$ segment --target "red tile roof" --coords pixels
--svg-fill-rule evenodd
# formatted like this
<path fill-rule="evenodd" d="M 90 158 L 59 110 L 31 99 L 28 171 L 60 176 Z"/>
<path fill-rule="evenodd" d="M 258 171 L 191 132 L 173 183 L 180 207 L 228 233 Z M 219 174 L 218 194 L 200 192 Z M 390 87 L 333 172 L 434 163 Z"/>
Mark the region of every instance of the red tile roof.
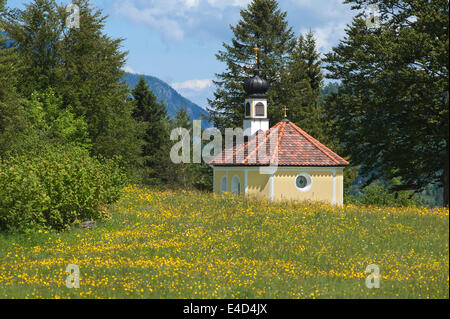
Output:
<path fill-rule="evenodd" d="M 286 166 L 348 166 L 348 162 L 315 139 L 305 132 L 300 128 L 290 121 L 285 120 L 278 123 L 265 132 L 260 131 L 259 135 L 242 144 L 234 145 L 232 149 L 226 149 L 209 163 L 214 166 L 267 166 L 271 165 Z"/>

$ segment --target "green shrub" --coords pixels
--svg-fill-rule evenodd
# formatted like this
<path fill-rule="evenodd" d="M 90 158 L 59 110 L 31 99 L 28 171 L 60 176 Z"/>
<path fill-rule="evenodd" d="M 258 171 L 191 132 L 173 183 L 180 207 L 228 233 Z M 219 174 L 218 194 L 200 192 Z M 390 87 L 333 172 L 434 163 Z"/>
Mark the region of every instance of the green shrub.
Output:
<path fill-rule="evenodd" d="M 348 195 L 346 199 L 346 203 L 350 203 L 364 205 L 391 206 L 418 206 L 422 205 L 421 201 L 414 196 L 410 196 L 414 193 L 410 191 L 389 192 L 388 187 L 382 184 L 374 183 L 364 188 L 361 195 L 357 196 Z"/>
<path fill-rule="evenodd" d="M 75 147 L 58 148 L 48 147 L 37 153 L 13 156 L 0 162 L 0 230 L 20 232 L 38 228 L 61 230 L 78 221 L 98 219 L 105 217 L 105 207 L 119 198 L 121 190 L 125 181 L 125 176 L 114 160 L 98 159 L 90 157 L 88 151 Z"/>

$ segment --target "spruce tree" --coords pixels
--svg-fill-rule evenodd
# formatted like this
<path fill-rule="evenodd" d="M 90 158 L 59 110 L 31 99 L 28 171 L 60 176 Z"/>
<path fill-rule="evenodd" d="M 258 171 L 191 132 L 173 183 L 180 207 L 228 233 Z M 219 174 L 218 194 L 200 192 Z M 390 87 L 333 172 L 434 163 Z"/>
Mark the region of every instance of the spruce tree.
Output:
<path fill-rule="evenodd" d="M 64 27 L 62 14 L 54 0 L 36 0 L 25 5 L 25 9 L 21 10 L 16 10 L 14 14 L 8 15 L 4 22 L 5 30 L 9 37 L 14 41 L 18 48 L 18 61 L 23 68 L 18 79 L 18 89 L 25 97 L 29 97 L 34 91 L 42 91 L 50 87 L 56 87 L 56 84 L 61 82 L 63 74 L 60 65 L 60 41 Z"/>
<path fill-rule="evenodd" d="M 170 160 L 169 156 L 170 154 L 166 147 L 170 139 L 168 130 L 169 128 L 166 108 L 164 104 L 158 102 L 156 97 L 147 84 L 144 76 L 141 76 L 139 82 L 132 91 L 132 95 L 135 102 L 135 107 L 133 113 L 134 119 L 145 126 L 144 142 L 142 149 L 142 155 L 144 159 L 145 174 L 144 183 L 148 183 L 164 180 Z"/>
<path fill-rule="evenodd" d="M 259 47 L 259 66 L 262 74 L 270 83 L 270 89 L 268 93 L 269 111 L 269 117 L 272 123 L 282 119 L 282 106 L 283 96 L 280 87 L 282 76 L 286 66 L 286 62 L 294 45 L 294 35 L 286 19 L 287 14 L 279 9 L 277 1 L 273 0 L 253 0 L 246 9 L 241 11 L 241 18 L 237 25 L 231 27 L 234 36 L 230 44 L 223 43 L 223 50 L 220 50 L 216 56 L 218 60 L 226 64 L 226 71 L 216 75 L 214 99 L 209 101 L 210 120 L 217 128 L 222 129 L 229 127 L 241 127 L 243 118 L 245 93 L 243 89 L 243 84 L 246 78 L 252 76 L 255 59 L 254 47 Z"/>
<path fill-rule="evenodd" d="M 447 0 L 418 0 L 410 1 L 394 0 L 347 0 L 352 4 L 354 9 L 363 9 L 369 4 L 376 4 L 380 9 L 380 22 L 378 26 L 366 23 L 367 16 L 357 16 L 348 28 L 346 37 L 327 55 L 326 60 L 330 78 L 341 81 L 338 93 L 328 96 L 326 107 L 328 116 L 333 122 L 332 133 L 344 143 L 345 150 L 354 165 L 361 164 L 361 174 L 370 177 L 366 183 L 379 179 L 391 180 L 396 179 L 399 183 L 392 186 L 392 191 L 407 190 L 422 191 L 429 183 L 436 183 L 444 187 L 444 204 L 448 206 L 449 182 L 449 102 L 448 98 L 449 42 L 448 34 L 449 20 L 448 14 L 449 4 Z"/>
<path fill-rule="evenodd" d="M 43 92 L 48 88 L 52 88 L 57 96 L 62 98 L 62 108 L 70 108 L 76 116 L 83 117 L 88 126 L 93 154 L 109 157 L 121 156 L 124 165 L 131 171 L 139 162 L 141 130 L 132 117 L 133 104 L 127 101 L 129 90 L 121 80 L 124 74 L 122 70 L 125 63 L 126 52 L 121 52 L 122 39 L 110 39 L 104 32 L 105 18 L 99 10 L 94 11 L 87 0 L 77 0 L 73 2 L 80 7 L 80 28 L 68 28 L 66 21 L 68 14 L 65 6 L 58 6 L 54 0 L 34 0 L 22 10 L 18 10 L 17 14 L 10 17 L 5 25 L 6 31 L 18 46 L 18 57 L 23 69 L 19 78 L 18 89 L 26 97 L 30 97 L 33 91 Z"/>
<path fill-rule="evenodd" d="M 5 0 L 0 0 L 0 156 L 4 155 L 7 151 L 14 150 L 17 143 L 22 139 L 21 135 L 28 126 L 26 115 L 23 105 L 23 101 L 18 93 L 16 89 L 18 77 L 20 73 L 20 66 L 17 62 L 18 57 L 14 47 L 11 46 L 7 37 L 2 34 L 3 28 L 3 17 L 6 12 L 5 4 Z"/>
<path fill-rule="evenodd" d="M 168 172 L 168 178 L 171 184 L 184 187 L 187 187 L 190 183 L 189 169 L 192 164 L 190 163 L 178 163 L 180 164 L 171 163 L 172 168 Z M 192 121 L 190 117 L 183 106 L 176 113 L 174 118 L 170 120 L 171 125 L 171 129 L 183 128 L 188 130 L 192 136 Z M 171 146 L 175 144 L 177 141 L 171 143 Z M 192 146 L 191 149 L 192 152 Z"/>
<path fill-rule="evenodd" d="M 184 128 L 190 131 L 192 131 L 192 120 L 188 114 L 187 114 L 186 110 L 183 105 L 175 114 L 175 118 L 171 120 L 172 129 L 173 128 Z"/>
<path fill-rule="evenodd" d="M 192 187 L 204 191 L 211 191 L 212 187 L 212 177 L 213 175 L 212 168 L 203 161 L 200 163 L 188 163 L 172 164 L 173 168 L 169 171 L 171 178 L 170 180 L 172 184 L 186 188 L 187 187 Z M 188 130 L 192 137 L 193 123 L 183 106 L 177 112 L 175 118 L 171 122 L 172 129 L 179 128 L 184 128 Z M 194 143 L 202 143 L 202 149 L 204 145 L 201 141 L 191 141 Z M 191 152 L 193 152 L 193 144 L 191 147 Z"/>
<path fill-rule="evenodd" d="M 124 74 L 122 70 L 125 64 L 127 52 L 122 52 L 121 46 L 123 39 L 113 39 L 104 33 L 106 18 L 100 10 L 93 10 L 88 0 L 77 0 L 72 2 L 80 7 L 80 28 L 65 28 L 61 43 L 61 56 L 64 78 L 58 89 L 66 105 L 70 105 L 76 114 L 85 118 L 93 144 L 93 153 L 112 157 L 119 154 L 130 172 L 143 161 L 140 157 L 141 139 L 143 132 L 132 116 L 134 104 L 127 101 L 129 96 L 129 89 L 122 80 Z M 64 7 L 58 7 L 59 11 L 63 11 L 63 22 L 69 16 Z"/>
<path fill-rule="evenodd" d="M 324 142 L 322 109 L 319 107 L 318 102 L 322 87 L 323 77 L 321 66 L 320 54 L 317 50 L 316 43 L 313 33 L 311 31 L 304 35 L 300 35 L 296 42 L 296 45 L 290 56 L 288 66 L 283 78 L 282 89 L 285 93 L 285 100 L 282 102 L 290 109 L 287 113 L 290 120 L 316 138 Z"/>

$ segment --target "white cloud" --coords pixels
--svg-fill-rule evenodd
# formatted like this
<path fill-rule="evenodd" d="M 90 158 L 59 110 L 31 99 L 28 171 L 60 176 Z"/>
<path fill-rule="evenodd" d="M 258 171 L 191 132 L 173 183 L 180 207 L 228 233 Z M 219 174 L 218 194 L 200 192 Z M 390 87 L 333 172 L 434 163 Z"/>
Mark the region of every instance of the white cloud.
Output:
<path fill-rule="evenodd" d="M 126 72 L 131 73 L 137 73 L 133 68 L 127 65 L 122 69 Z"/>
<path fill-rule="evenodd" d="M 184 38 L 184 32 L 178 21 L 168 16 L 164 15 L 164 9 L 156 6 L 143 9 L 137 7 L 133 1 L 128 0 L 126 1 L 116 3 L 116 9 L 117 13 L 131 20 L 136 23 L 143 23 L 160 32 L 171 39 L 180 40 Z M 193 0 L 187 0 L 186 2 L 192 4 Z M 169 3 L 175 1 L 168 1 Z"/>
<path fill-rule="evenodd" d="M 321 53 L 326 53 L 331 51 L 332 47 L 336 45 L 338 39 L 343 39 L 345 35 L 345 31 L 346 23 L 344 22 L 330 22 L 324 26 L 312 28 L 311 29 L 315 36 L 316 40 L 317 47 Z M 309 29 L 302 29 L 300 32 L 303 34 L 309 31 Z"/>
<path fill-rule="evenodd" d="M 342 18 L 348 15 L 351 10 L 351 5 L 344 5 L 342 0 L 290 0 L 290 2 L 299 7 L 307 9 L 313 11 L 317 15 L 324 18 Z"/>
<path fill-rule="evenodd" d="M 252 0 L 207 0 L 208 3 L 212 6 L 223 9 L 224 8 L 230 6 L 234 6 L 243 7 L 248 5 L 251 1 Z"/>
<path fill-rule="evenodd" d="M 160 33 L 166 38 L 177 41 L 183 40 L 186 35 L 194 28 L 205 30 L 204 22 L 209 23 L 222 20 L 223 16 L 223 9 L 230 7 L 238 7 L 247 5 L 252 0 L 163 0 L 116 0 L 114 6 L 117 15 L 124 17 L 135 23 L 146 25 Z"/>
<path fill-rule="evenodd" d="M 310 28 L 303 27 L 299 32 L 304 33 L 312 29 L 316 37 L 318 49 L 323 53 L 329 52 L 336 43 L 345 36 L 345 31 L 346 25 L 350 23 L 355 13 L 351 9 L 351 5 L 343 4 L 343 0 L 288 0 L 296 7 L 301 8 L 311 16 L 314 17 L 314 22 L 312 27 Z"/>
<path fill-rule="evenodd" d="M 200 0 L 184 0 L 185 6 L 188 8 L 190 8 L 198 6 L 200 2 Z"/>
<path fill-rule="evenodd" d="M 212 80 L 210 79 L 204 79 L 198 80 L 194 79 L 196 80 L 190 80 L 182 82 L 172 83 L 171 86 L 176 90 L 184 89 L 188 89 L 196 91 L 200 91 L 211 86 L 212 86 Z"/>

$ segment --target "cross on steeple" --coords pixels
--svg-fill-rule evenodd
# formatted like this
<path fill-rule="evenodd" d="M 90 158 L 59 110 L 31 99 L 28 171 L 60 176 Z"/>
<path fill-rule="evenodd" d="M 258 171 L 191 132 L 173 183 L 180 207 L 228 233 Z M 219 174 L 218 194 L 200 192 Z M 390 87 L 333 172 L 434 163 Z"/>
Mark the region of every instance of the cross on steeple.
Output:
<path fill-rule="evenodd" d="M 253 48 L 256 63 L 253 66 L 253 75 L 244 81 L 243 86 L 246 94 L 245 97 L 244 106 L 245 114 L 243 124 L 244 132 L 244 136 L 249 137 L 253 136 L 260 130 L 264 132 L 269 130 L 268 108 L 267 101 L 267 92 L 269 88 L 269 82 L 261 76 L 259 68 L 259 55 L 260 49 L 257 45 Z M 249 53 L 251 53 L 251 47 L 249 47 Z"/>
<path fill-rule="evenodd" d="M 256 46 L 253 50 L 254 50 L 256 58 L 255 57 L 256 63 L 257 66 L 258 64 L 259 59 L 258 54 L 260 49 Z"/>
<path fill-rule="evenodd" d="M 289 110 L 285 105 L 283 109 L 284 111 L 284 118 L 287 118 L 287 111 Z"/>

